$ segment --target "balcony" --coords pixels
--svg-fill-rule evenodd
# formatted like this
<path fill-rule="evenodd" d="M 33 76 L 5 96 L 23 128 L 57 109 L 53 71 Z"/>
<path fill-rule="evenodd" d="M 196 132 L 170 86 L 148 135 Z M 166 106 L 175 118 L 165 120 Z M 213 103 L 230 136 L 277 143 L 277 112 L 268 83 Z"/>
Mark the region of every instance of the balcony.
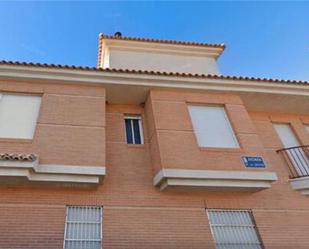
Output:
<path fill-rule="evenodd" d="M 285 160 L 288 166 L 289 171 L 290 183 L 293 189 L 299 191 L 303 194 L 305 195 L 309 195 L 309 145 L 304 145 L 302 146 L 297 146 L 286 148 L 281 149 L 277 151 L 277 152 L 281 154 Z"/>
<path fill-rule="evenodd" d="M 26 154 L 0 153 L 0 184 L 3 185 L 30 184 L 34 185 L 45 184 L 51 184 L 59 186 L 78 187 L 91 187 L 96 186 L 103 181 L 105 174 L 105 167 L 101 166 L 86 166 L 66 165 L 44 164 L 39 164 L 39 157 L 34 154 Z"/>
<path fill-rule="evenodd" d="M 196 188 L 212 190 L 241 190 L 252 191 L 254 192 L 269 188 L 271 187 L 271 183 L 277 180 L 276 174 L 272 172 L 260 172 L 238 171 L 209 170 L 196 170 L 174 169 L 162 169 L 154 178 L 154 186 L 158 187 L 161 191 L 165 189 L 174 188 Z"/>

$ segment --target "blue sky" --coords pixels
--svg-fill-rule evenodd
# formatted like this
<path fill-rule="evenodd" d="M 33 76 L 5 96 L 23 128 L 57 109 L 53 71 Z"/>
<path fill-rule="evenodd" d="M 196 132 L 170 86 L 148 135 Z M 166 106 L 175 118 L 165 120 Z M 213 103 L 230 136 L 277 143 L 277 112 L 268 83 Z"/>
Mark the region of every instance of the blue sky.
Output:
<path fill-rule="evenodd" d="M 112 34 L 117 31 L 121 31 L 123 35 L 164 39 L 184 40 L 213 43 L 225 43 L 227 47 L 224 53 L 219 60 L 219 66 L 222 74 L 262 77 L 309 80 L 309 2 L 252 2 L 219 1 L 215 2 L 162 2 L 152 2 L 148 1 L 140 2 L 91 2 L 87 1 L 75 2 L 5 2 L 1 1 L 0 6 L 0 59 L 24 61 L 76 65 L 95 66 L 97 57 L 98 34 L 102 32 L 106 34 Z"/>

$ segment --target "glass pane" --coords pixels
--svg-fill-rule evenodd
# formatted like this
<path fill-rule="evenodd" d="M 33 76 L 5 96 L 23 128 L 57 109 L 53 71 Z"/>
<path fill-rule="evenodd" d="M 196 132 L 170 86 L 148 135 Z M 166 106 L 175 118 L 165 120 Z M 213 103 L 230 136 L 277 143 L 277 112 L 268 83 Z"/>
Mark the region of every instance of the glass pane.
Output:
<path fill-rule="evenodd" d="M 130 119 L 125 119 L 126 133 L 127 144 L 133 144 L 133 141 L 131 121 Z"/>
<path fill-rule="evenodd" d="M 212 224 L 216 224 L 235 225 L 252 225 L 252 222 L 251 217 L 249 212 L 245 211 L 209 211 L 209 215 L 211 223 Z"/>
<path fill-rule="evenodd" d="M 141 144 L 141 139 L 139 125 L 140 120 L 136 119 L 133 119 L 133 128 L 134 132 L 135 144 Z"/>
<path fill-rule="evenodd" d="M 69 239 L 80 239 L 84 240 L 95 239 L 100 239 L 100 222 L 99 224 L 81 223 L 68 223 L 67 226 L 66 238 Z"/>
<path fill-rule="evenodd" d="M 101 211 L 100 207 L 69 207 L 68 210 L 68 215 L 67 220 L 70 221 L 81 221 L 96 222 L 100 222 L 100 219 Z"/>

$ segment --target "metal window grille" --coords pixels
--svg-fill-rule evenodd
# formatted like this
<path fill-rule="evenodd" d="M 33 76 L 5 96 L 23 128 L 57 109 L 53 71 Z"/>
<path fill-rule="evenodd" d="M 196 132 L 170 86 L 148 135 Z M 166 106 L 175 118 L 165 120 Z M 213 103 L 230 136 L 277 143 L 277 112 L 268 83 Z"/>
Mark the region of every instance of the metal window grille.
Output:
<path fill-rule="evenodd" d="M 64 249 L 102 249 L 102 207 L 92 206 L 84 206 L 86 207 L 78 206 L 71 206 L 67 207 L 64 240 Z"/>
<path fill-rule="evenodd" d="M 125 122 L 126 134 L 126 138 L 127 144 L 144 144 L 142 124 L 141 116 L 125 116 Z"/>
<path fill-rule="evenodd" d="M 217 249 L 262 249 L 263 247 L 258 233 L 256 227 L 251 211 L 245 210 L 226 210 L 212 209 L 208 211 L 208 216 L 210 223 L 212 233 L 215 240 Z"/>

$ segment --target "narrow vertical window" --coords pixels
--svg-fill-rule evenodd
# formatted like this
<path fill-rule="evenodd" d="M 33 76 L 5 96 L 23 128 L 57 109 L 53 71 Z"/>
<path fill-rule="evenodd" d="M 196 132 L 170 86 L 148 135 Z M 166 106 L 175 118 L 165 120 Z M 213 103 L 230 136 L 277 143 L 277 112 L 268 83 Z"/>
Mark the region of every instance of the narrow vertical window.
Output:
<path fill-rule="evenodd" d="M 210 209 L 208 211 L 208 215 L 212 233 L 216 244 L 216 249 L 241 249 L 239 248 L 248 249 L 262 249 L 263 247 L 256 228 L 253 216 L 251 211 L 245 210 L 222 210 Z"/>
<path fill-rule="evenodd" d="M 143 138 L 143 133 L 141 116 L 137 116 L 127 115 L 125 117 L 125 124 L 126 136 L 126 140 L 127 144 L 142 144 L 144 143 Z"/>
<path fill-rule="evenodd" d="M 225 112 L 224 107 L 218 106 L 199 106 L 189 105 L 189 110 L 194 130 L 198 143 L 200 147 L 239 148 L 239 145 L 229 120 Z"/>
<path fill-rule="evenodd" d="M 65 227 L 64 244 L 64 249 L 75 249 L 79 248 L 84 249 L 102 249 L 102 207 L 92 206 L 78 207 L 80 206 L 72 206 L 67 208 L 66 221 Z"/>
<path fill-rule="evenodd" d="M 0 94 L 0 138 L 13 138 L 32 139 L 35 131 L 38 116 L 41 102 L 41 97 L 37 96 L 24 95 L 20 95 Z"/>

